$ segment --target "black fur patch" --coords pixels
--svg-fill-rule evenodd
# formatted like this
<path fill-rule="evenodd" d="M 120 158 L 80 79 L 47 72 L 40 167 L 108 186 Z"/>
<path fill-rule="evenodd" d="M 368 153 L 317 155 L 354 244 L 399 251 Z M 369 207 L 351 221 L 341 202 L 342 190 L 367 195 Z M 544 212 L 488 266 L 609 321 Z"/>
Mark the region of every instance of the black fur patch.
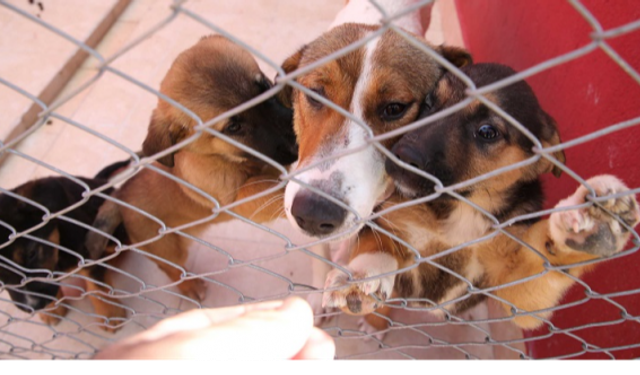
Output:
<path fill-rule="evenodd" d="M 572 239 L 565 240 L 565 244 L 569 247 L 576 250 L 599 256 L 610 255 L 616 252 L 617 248 L 616 236 L 612 232 L 608 224 L 604 223 L 598 226 L 597 232 L 586 237 L 584 243 L 579 243 Z"/>
<path fill-rule="evenodd" d="M 8 259 L 21 260 L 21 266 L 30 269 L 46 269 L 63 272 L 77 266 L 80 257 L 89 257 L 83 243 L 88 230 L 67 220 L 56 218 L 29 234 L 47 241 L 55 229 L 59 234 L 59 245 L 76 253 L 73 255 L 65 251 L 56 251 L 47 245 L 22 237 L 16 239 L 9 245 L 0 250 L 0 255 Z M 47 177 L 25 183 L 12 191 L 44 206 L 53 214 L 81 201 L 86 188 L 65 177 Z M 6 194 L 0 194 L 0 220 L 10 225 L 19 233 L 42 223 L 45 212 L 37 207 Z M 64 214 L 64 216 L 90 226 L 93 222 L 103 201 L 100 197 L 93 196 L 80 206 Z M 32 308 L 41 308 L 56 298 L 59 288 L 57 284 L 45 284 L 38 282 L 29 282 L 21 290 L 42 293 L 52 298 L 31 297 Z M 9 265 L 0 268 L 0 280 L 6 285 L 21 284 L 22 275 L 12 271 L 13 267 Z M 90 179 L 77 177 L 91 189 L 98 188 L 109 181 L 105 179 Z M 0 225 L 0 243 L 7 241 L 11 231 Z M 10 293 L 13 300 L 24 304 L 26 300 L 23 292 Z M 113 171 L 122 166 L 123 162 L 119 162 L 105 168 L 99 173 L 106 176 L 108 171 Z M 46 254 L 57 255 L 57 262 L 51 267 L 53 259 Z M 39 275 L 32 272 L 31 276 L 46 277 L 46 274 Z M 102 193 L 109 194 L 113 189 L 107 189 Z M 34 252 L 36 248 L 41 250 Z"/>

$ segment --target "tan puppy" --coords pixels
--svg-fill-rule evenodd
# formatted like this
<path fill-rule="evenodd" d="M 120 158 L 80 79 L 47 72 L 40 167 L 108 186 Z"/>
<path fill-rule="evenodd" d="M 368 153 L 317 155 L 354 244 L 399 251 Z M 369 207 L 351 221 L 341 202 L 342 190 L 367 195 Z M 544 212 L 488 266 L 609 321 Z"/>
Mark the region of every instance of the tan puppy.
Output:
<path fill-rule="evenodd" d="M 214 118 L 261 94 L 270 88 L 271 84 L 250 54 L 230 41 L 220 36 L 211 36 L 203 38 L 194 46 L 178 56 L 161 84 L 161 92 L 191 110 L 204 122 Z M 169 174 L 185 181 L 217 200 L 221 207 L 265 190 L 277 183 L 278 175 L 261 160 L 209 133 L 204 133 L 196 140 L 186 145 L 177 152 L 162 157 L 154 165 Z M 211 217 L 216 206 L 213 201 L 189 187 L 148 169 L 144 169 L 114 193 L 115 197 L 148 213 L 173 228 Z M 284 165 L 292 163 L 296 158 L 296 145 L 291 123 L 292 117 L 291 111 L 281 106 L 274 97 L 229 118 L 213 124 L 212 128 Z M 187 249 L 191 241 L 177 234 L 165 234 L 159 237 L 160 225 L 155 221 L 135 211 L 110 202 L 103 206 L 94 226 L 108 233 L 122 220 L 133 244 L 149 241 L 139 248 L 163 259 L 152 258 L 173 281 L 181 281 L 182 269 L 187 258 Z M 197 122 L 182 111 L 161 99 L 153 113 L 143 148 L 146 155 L 151 156 L 168 148 L 194 134 Z M 233 208 L 235 212 L 259 222 L 274 219 L 282 208 L 278 200 L 271 200 L 280 191 Z M 198 301 L 204 298 L 205 288 L 202 279 L 184 279 L 178 286 L 184 295 Z M 228 214 L 222 214 L 182 231 L 195 236 L 209 224 L 232 219 Z M 93 234 L 86 241 L 91 252 L 104 246 L 104 237 Z"/>

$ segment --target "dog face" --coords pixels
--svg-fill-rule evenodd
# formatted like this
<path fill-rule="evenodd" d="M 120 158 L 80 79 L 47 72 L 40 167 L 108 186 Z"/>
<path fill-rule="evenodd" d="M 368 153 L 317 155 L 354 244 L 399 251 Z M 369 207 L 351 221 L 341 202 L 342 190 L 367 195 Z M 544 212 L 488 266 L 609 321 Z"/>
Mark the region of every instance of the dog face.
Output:
<path fill-rule="evenodd" d="M 358 229 L 364 224 L 356 223 L 357 219 L 367 217 L 372 211 L 376 203 L 387 191 L 389 183 L 384 167 L 384 155 L 373 146 L 367 144 L 368 131 L 357 122 L 347 118 L 301 91 L 284 92 L 284 102 L 288 101 L 294 109 L 294 127 L 299 145 L 299 159 L 296 169 L 310 168 L 296 175 L 296 179 L 327 194 L 348 206 L 347 210 L 293 181 L 287 184 L 285 196 L 285 211 L 292 225 L 313 236 L 322 238 L 349 228 Z M 388 31 L 358 49 L 299 76 L 297 82 L 352 114 L 358 121 L 367 125 L 374 134 L 381 134 L 413 122 L 419 114 L 424 97 L 434 88 L 443 71 L 432 58 L 392 31 Z M 307 66 L 375 32 L 379 27 L 357 24 L 346 24 L 330 30 L 284 62 L 283 68 L 287 72 Z M 460 64 L 466 64 L 471 59 L 464 50 L 441 48 L 440 52 Z M 348 155 L 314 164 L 323 159 L 350 152 Z M 390 148 L 395 140 L 384 141 L 382 146 Z"/>
<path fill-rule="evenodd" d="M 251 55 L 238 46 L 221 36 L 209 36 L 201 39 L 196 45 L 180 54 L 171 67 L 161 85 L 160 91 L 198 115 L 204 123 L 267 91 L 272 85 L 262 72 Z M 227 119 L 213 124 L 212 128 L 284 165 L 291 163 L 297 159 L 296 142 L 292 127 L 292 110 L 282 106 L 274 97 Z M 153 113 L 147 137 L 143 144 L 144 155 L 152 155 L 165 149 L 192 135 L 197 122 L 182 111 L 160 98 L 158 105 Z M 231 163 L 260 162 L 248 153 L 208 133 L 203 133 L 193 142 L 185 146 L 183 150 L 206 155 L 217 155 Z M 174 165 L 173 153 L 157 160 L 169 167 Z"/>
<path fill-rule="evenodd" d="M 20 285 L 25 278 L 50 277 L 52 272 L 64 271 L 76 266 L 81 258 L 89 257 L 83 245 L 87 230 L 76 224 L 65 220 L 52 219 L 28 235 L 62 247 L 65 251 L 40 241 L 22 236 L 11 241 L 9 237 L 12 232 L 6 225 L 11 226 L 19 233 L 42 224 L 45 211 L 31 204 L 7 194 L 0 194 L 0 250 L 0 280 L 5 286 Z M 81 200 L 84 188 L 71 180 L 63 177 L 49 177 L 28 182 L 12 190 L 16 194 L 38 203 L 46 208 L 52 213 L 62 210 Z M 27 312 L 43 308 L 56 299 L 60 286 L 54 282 L 31 281 L 19 288 L 7 288 L 12 300 L 17 302 L 16 306 Z M 103 200 L 97 197 L 92 197 L 87 202 L 75 209 L 65 213 L 65 216 L 88 225 L 92 223 Z M 92 189 L 102 186 L 107 180 L 79 178 Z M 104 193 L 108 194 L 113 190 L 107 189 Z"/>
<path fill-rule="evenodd" d="M 533 143 L 519 130 L 479 101 L 473 101 L 466 107 L 442 119 L 406 134 L 394 145 L 392 152 L 402 161 L 436 177 L 446 186 L 465 181 L 503 167 L 517 163 L 533 156 Z M 525 82 L 521 81 L 487 94 L 486 97 L 517 120 L 547 147 L 560 143 L 555 121 L 542 110 L 531 88 Z M 539 174 L 552 171 L 559 176 L 560 170 L 547 160 L 542 158 L 537 162 L 492 177 L 458 191 L 465 196 L 473 196 L 476 191 L 488 192 L 496 205 L 503 194 L 492 194 L 498 192 L 504 192 L 518 184 L 536 180 Z M 427 98 L 427 104 L 421 114 L 422 118 L 455 104 L 465 99 L 466 85 L 453 74 L 446 74 L 438 83 L 436 90 Z M 434 193 L 434 183 L 403 168 L 389 159 L 386 163 L 386 170 L 395 181 L 399 190 L 411 199 Z M 515 74 L 511 68 L 496 64 L 475 64 L 461 69 L 479 88 Z M 558 152 L 553 155 L 560 162 L 565 162 L 564 153 Z M 446 193 L 442 198 L 447 199 Z"/>
<path fill-rule="evenodd" d="M 41 270 L 53 271 L 58 270 L 59 250 L 55 247 L 30 239 L 21 236 L 7 246 L 0 249 L 0 280 L 5 285 L 16 285 L 22 283 L 23 278 L 44 277 L 50 274 Z M 19 233 L 42 223 L 45 212 L 31 204 L 2 193 L 0 197 L 0 221 L 12 226 Z M 41 309 L 54 300 L 60 286 L 51 283 L 35 282 L 29 282 L 24 287 L 7 289 L 11 298 L 22 311 L 30 312 L 29 307 L 35 310 Z M 36 196 L 40 198 L 47 196 L 54 199 L 55 191 L 47 191 L 46 186 L 37 182 L 30 182 L 13 190 L 16 194 L 30 198 Z M 56 219 L 48 223 L 29 235 L 60 245 L 60 236 Z M 0 246 L 8 242 L 11 232 L 7 227 L 0 225 Z"/>

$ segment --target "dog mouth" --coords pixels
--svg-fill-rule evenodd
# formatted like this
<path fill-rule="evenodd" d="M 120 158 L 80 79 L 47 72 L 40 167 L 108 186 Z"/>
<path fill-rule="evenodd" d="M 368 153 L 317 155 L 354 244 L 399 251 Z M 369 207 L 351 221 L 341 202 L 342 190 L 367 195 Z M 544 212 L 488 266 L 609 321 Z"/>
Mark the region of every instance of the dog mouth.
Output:
<path fill-rule="evenodd" d="M 419 177 L 410 181 L 398 180 L 395 181 L 395 186 L 398 192 L 404 197 L 408 199 L 418 199 L 427 197 L 436 194 L 436 183 L 425 178 Z M 447 194 L 439 194 L 431 200 L 452 198 Z M 464 191 L 457 191 L 460 195 L 466 196 L 468 192 Z M 448 185 L 442 180 L 444 186 Z"/>
<path fill-rule="evenodd" d="M 240 155 L 234 156 L 231 158 L 227 158 L 231 161 L 241 165 L 243 169 L 247 170 L 250 175 L 252 175 L 260 172 L 267 164 L 264 160 L 248 153 L 243 153 Z"/>
<path fill-rule="evenodd" d="M 33 290 L 21 288 L 17 290 L 10 290 L 10 295 L 15 302 L 19 302 L 14 305 L 22 311 L 27 313 L 31 313 L 34 311 L 42 310 L 43 309 L 54 300 L 53 297 L 51 299 L 38 296 L 35 294 L 40 294 L 51 295 L 52 291 L 47 291 L 41 290 L 33 291 Z"/>

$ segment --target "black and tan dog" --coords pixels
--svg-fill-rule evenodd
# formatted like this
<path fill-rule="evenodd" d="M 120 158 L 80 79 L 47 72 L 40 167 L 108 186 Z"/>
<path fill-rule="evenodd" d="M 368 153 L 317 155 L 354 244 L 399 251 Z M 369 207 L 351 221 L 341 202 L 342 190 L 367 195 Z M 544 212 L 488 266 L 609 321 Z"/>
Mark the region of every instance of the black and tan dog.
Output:
<path fill-rule="evenodd" d="M 513 321 L 522 328 L 536 328 L 551 314 L 547 309 L 554 307 L 575 280 L 562 272 L 545 270 L 545 259 L 553 266 L 565 266 L 613 254 L 622 250 L 631 234 L 626 227 L 597 206 L 553 213 L 548 220 L 529 219 L 517 221 L 505 228 L 509 235 L 500 233 L 473 244 L 464 244 L 492 233 L 493 221 L 476 208 L 445 193 L 431 200 L 384 214 L 376 223 L 409 244 L 424 258 L 433 257 L 433 262 L 416 263 L 416 253 L 380 233 L 365 229 L 360 235 L 357 247 L 353 249 L 348 267 L 357 282 L 348 282 L 346 274 L 334 269 L 327 279 L 323 303 L 357 315 L 370 313 L 393 293 L 414 306 L 421 306 L 440 314 L 461 312 L 487 297 L 485 293 L 468 293 L 488 288 L 509 314 L 514 307 L 518 313 Z M 440 180 L 444 186 L 456 185 L 490 172 L 534 157 L 533 142 L 519 130 L 478 100 L 474 100 L 467 106 L 451 115 L 408 133 L 391 150 L 403 162 Z M 539 176 L 547 171 L 559 175 L 560 169 L 544 157 L 536 161 L 457 189 L 457 193 L 501 222 L 542 210 L 544 197 Z M 487 94 L 487 98 L 518 121 L 546 147 L 557 145 L 560 141 L 554 120 L 542 110 L 531 88 L 521 81 Z M 386 163 L 386 170 L 395 181 L 398 192 L 378 209 L 392 209 L 394 205 L 436 193 L 433 182 L 400 166 L 389 159 Z M 450 72 L 444 76 L 428 99 L 421 118 L 465 100 L 466 85 Z M 478 64 L 461 68 L 479 88 L 515 74 L 511 68 L 495 64 Z M 626 225 L 633 227 L 640 219 L 640 210 L 633 194 L 603 202 L 606 209 L 619 216 Z M 614 176 L 602 175 L 586 181 L 600 197 L 629 190 Z M 589 191 L 582 185 L 573 196 L 559 203 L 558 207 L 583 204 Z M 578 277 L 593 266 L 582 265 L 566 268 L 570 276 Z M 386 320 L 366 319 L 377 328 L 384 328 Z M 563 152 L 552 155 L 560 162 L 564 162 Z M 537 251 L 532 250 L 512 238 L 519 239 Z M 459 246 L 458 251 L 446 251 Z"/>
<path fill-rule="evenodd" d="M 161 92 L 192 111 L 204 122 L 208 121 L 271 89 L 271 83 L 260 70 L 256 60 L 246 51 L 222 36 L 210 36 L 203 38 L 195 45 L 177 57 L 161 84 Z M 277 184 L 278 175 L 263 161 L 218 137 L 205 133 L 178 151 L 160 158 L 154 165 L 167 173 L 192 185 L 214 198 L 223 206 L 253 195 Z M 142 210 L 174 228 L 212 216 L 215 203 L 191 188 L 149 169 L 144 169 L 114 193 L 115 197 Z M 212 128 L 284 165 L 294 162 L 297 157 L 297 148 L 292 126 L 292 112 L 279 104 L 274 97 L 225 120 L 212 124 Z M 172 281 L 181 281 L 182 268 L 187 259 L 190 240 L 177 234 L 170 233 L 156 239 L 160 226 L 157 222 L 133 210 L 111 203 L 103 206 L 94 226 L 108 233 L 123 221 L 133 245 L 154 238 L 141 249 L 165 260 L 153 259 Z M 153 113 L 142 151 L 148 156 L 154 155 L 193 135 L 197 122 L 183 111 L 160 99 Z M 274 199 L 283 192 L 277 192 L 235 207 L 232 211 L 257 221 L 268 221 L 276 218 L 282 209 L 281 199 Z M 201 279 L 191 278 L 177 284 L 182 294 L 195 300 L 203 300 L 206 287 Z M 232 219 L 230 215 L 223 213 L 213 219 L 182 230 L 188 234 L 197 235 L 209 224 Z M 105 238 L 98 235 L 91 235 L 87 240 L 87 247 L 96 251 L 104 246 Z"/>
<path fill-rule="evenodd" d="M 65 282 L 43 281 L 30 281 L 31 278 L 59 277 L 61 273 L 67 272 L 77 268 L 81 259 L 95 259 L 103 254 L 90 254 L 84 246 L 87 229 L 67 220 L 56 218 L 50 220 L 27 235 L 43 240 L 40 241 L 23 236 L 10 240 L 11 231 L 5 224 L 11 227 L 19 233 L 42 224 L 45 213 L 42 209 L 8 194 L 0 194 L 0 250 L 0 280 L 17 307 L 26 312 L 44 310 L 39 317 L 48 324 L 56 324 L 67 312 L 67 308 L 61 303 L 56 308 L 56 302 L 63 297 L 60 285 Z M 52 214 L 80 202 L 83 198 L 84 187 L 65 177 L 48 177 L 31 181 L 15 188 L 11 192 L 46 207 Z M 93 195 L 82 205 L 64 214 L 66 217 L 88 225 L 92 224 L 104 199 Z M 109 318 L 121 318 L 126 316 L 125 310 L 116 302 L 106 297 L 89 294 L 96 314 Z M 103 290 L 102 283 L 110 284 L 109 275 L 103 266 L 84 267 L 80 271 L 87 281 L 87 291 Z M 92 179 L 77 177 L 93 190 L 107 183 L 110 176 L 118 170 L 128 164 L 129 160 L 113 164 L 103 169 Z M 117 321 L 108 321 L 100 327 L 111 331 L 116 329 Z M 114 235 L 121 241 L 126 241 L 126 234 L 121 226 Z M 104 193 L 108 194 L 114 189 L 107 189 Z M 47 243 L 61 247 L 52 246 Z"/>

